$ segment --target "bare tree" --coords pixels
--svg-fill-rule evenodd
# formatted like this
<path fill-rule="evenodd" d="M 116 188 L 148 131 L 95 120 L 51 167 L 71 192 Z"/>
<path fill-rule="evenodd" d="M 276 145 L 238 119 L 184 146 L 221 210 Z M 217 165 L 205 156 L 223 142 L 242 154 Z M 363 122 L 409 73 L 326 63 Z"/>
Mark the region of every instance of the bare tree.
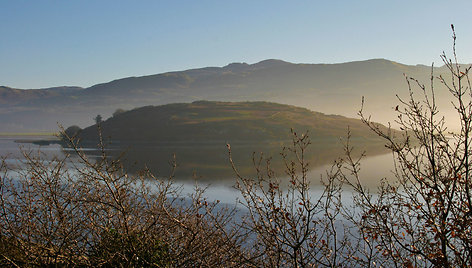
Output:
<path fill-rule="evenodd" d="M 353 217 L 365 239 L 374 248 L 379 260 L 383 259 L 389 266 L 397 266 L 414 267 L 418 266 L 451 267 L 470 267 L 472 263 L 472 206 L 471 193 L 472 181 L 471 166 L 472 92 L 469 76 L 470 66 L 464 67 L 457 61 L 455 45 L 456 38 L 453 25 L 453 58 L 448 58 L 444 52 L 441 57 L 450 72 L 450 77 L 435 77 L 432 71 L 430 87 L 426 87 L 414 78 L 406 77 L 409 93 L 409 99 L 399 99 L 400 103 L 396 110 L 398 114 L 397 122 L 404 133 L 400 137 L 392 132 L 382 130 L 360 111 L 361 118 L 372 130 L 386 140 L 395 160 L 394 181 L 387 180 L 383 181 L 377 192 L 373 194 L 361 184 L 359 174 L 359 162 L 348 157 L 346 162 L 351 171 L 343 175 L 345 182 L 353 187 L 356 193 L 355 204 L 360 213 L 357 218 Z M 455 133 L 449 132 L 445 126 L 445 118 L 441 117 L 436 103 L 434 87 L 437 81 L 445 85 L 454 99 L 453 105 L 460 121 L 460 130 Z"/>
<path fill-rule="evenodd" d="M 293 141 L 291 146 L 285 148 L 281 153 L 285 164 L 285 179 L 278 178 L 271 169 L 270 158 L 265 160 L 262 156 L 253 158 L 256 171 L 255 177 L 244 177 L 238 173 L 237 168 L 231 157 L 231 148 L 228 144 L 231 163 L 238 179 L 237 186 L 245 200 L 241 203 L 247 208 L 248 214 L 242 225 L 252 238 L 253 256 L 256 256 L 252 264 L 256 267 L 337 267 L 348 266 L 350 258 L 346 258 L 350 241 L 346 235 L 348 227 L 344 225 L 341 216 L 341 195 L 342 185 L 337 179 L 337 165 L 328 173 L 323 183 L 323 189 L 320 196 L 314 198 L 310 188 L 308 173 L 308 164 L 305 158 L 307 147 L 311 144 L 307 133 L 300 135 L 293 131 Z"/>

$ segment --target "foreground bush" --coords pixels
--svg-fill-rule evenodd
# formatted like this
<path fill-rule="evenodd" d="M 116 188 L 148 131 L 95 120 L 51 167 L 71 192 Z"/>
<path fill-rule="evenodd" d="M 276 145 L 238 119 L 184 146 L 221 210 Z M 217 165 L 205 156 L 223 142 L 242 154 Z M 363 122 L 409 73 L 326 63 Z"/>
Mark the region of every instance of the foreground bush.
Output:
<path fill-rule="evenodd" d="M 454 43 L 452 60 L 443 54 L 442 59 L 451 77 L 434 77 L 432 73 L 430 86 L 426 87 L 413 78 L 406 77 L 409 91 L 409 98 L 400 100 L 400 104 L 397 108 L 398 118 L 397 123 L 403 131 L 403 137 L 396 137 L 391 133 L 381 130 L 361 113 L 362 120 L 376 133 L 385 139 L 395 158 L 394 181 L 384 180 L 375 195 L 370 194 L 368 189 L 362 186 L 359 176 L 359 165 L 352 160 L 348 162 L 352 173 L 345 177 L 345 181 L 354 188 L 356 193 L 355 200 L 357 208 L 362 211 L 357 220 L 357 225 L 364 235 L 370 246 L 382 255 L 384 260 L 390 265 L 413 267 L 472 267 L 472 148 L 472 90 L 469 75 L 471 66 L 463 68 L 457 60 L 455 46 L 456 37 L 452 26 Z M 445 126 L 445 118 L 441 116 L 435 100 L 435 88 L 437 81 L 449 90 L 457 116 L 459 131 L 451 132 Z"/>
<path fill-rule="evenodd" d="M 135 266 L 182 267 L 204 266 L 209 267 L 229 267 L 242 265 L 247 257 L 241 246 L 238 229 L 230 224 L 234 212 L 204 200 L 199 189 L 190 197 L 181 197 L 177 188 L 172 185 L 172 177 L 160 181 L 147 172 L 136 175 L 131 175 L 124 172 L 119 161 L 108 159 L 103 149 L 101 158 L 97 161 L 92 161 L 72 143 L 80 160 L 71 162 L 68 157 L 46 161 L 32 153 L 25 153 L 26 164 L 17 174 L 2 161 L 0 181 L 0 253 L 2 265 L 19 266 L 46 266 L 50 265 L 126 267 Z"/>

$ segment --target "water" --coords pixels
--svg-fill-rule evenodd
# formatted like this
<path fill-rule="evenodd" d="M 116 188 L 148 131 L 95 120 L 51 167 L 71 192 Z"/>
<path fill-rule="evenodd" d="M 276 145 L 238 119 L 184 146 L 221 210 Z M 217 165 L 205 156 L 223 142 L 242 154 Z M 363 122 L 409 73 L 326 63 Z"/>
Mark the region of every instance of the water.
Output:
<path fill-rule="evenodd" d="M 226 165 L 224 176 L 217 172 L 213 180 L 211 176 L 196 176 L 193 178 L 184 172 L 180 178 L 178 171 L 175 179 L 178 184 L 183 184 L 182 193 L 186 195 L 192 193 L 196 183 L 199 187 L 206 188 L 206 197 L 211 200 L 219 200 L 224 203 L 233 204 L 241 199 L 239 191 L 234 188 L 235 182 L 235 176 L 226 158 L 220 165 Z M 51 137 L 37 136 L 0 136 L 0 155 L 6 157 L 7 164 L 13 164 L 21 166 L 22 152 L 30 152 L 34 154 L 39 154 L 45 159 L 52 159 L 56 156 L 60 158 L 71 153 L 70 149 L 63 149 L 59 144 L 43 145 L 37 145 L 30 143 L 18 143 L 19 140 L 28 141 L 45 139 Z M 391 153 L 384 153 L 377 155 L 365 157 L 361 163 L 361 181 L 366 185 L 372 188 L 376 187 L 382 178 L 392 178 L 393 159 Z M 314 198 L 319 197 L 323 188 L 320 182 L 321 178 L 326 178 L 327 172 L 333 165 L 326 159 L 325 164 L 313 163 L 308 176 L 311 184 L 311 193 Z M 171 157 L 170 151 L 166 151 L 163 155 L 153 158 L 169 166 L 168 161 Z M 250 177 L 255 177 L 255 172 L 253 168 L 250 164 L 249 166 L 243 166 L 245 176 Z M 99 152 L 93 148 L 85 148 L 86 153 L 90 157 L 98 156 Z M 217 156 L 220 159 L 228 156 L 222 147 Z M 145 153 L 141 154 L 152 158 L 152 148 L 147 148 Z M 278 170 L 278 178 L 282 180 L 287 179 L 282 170 Z M 204 150 L 204 148 L 187 148 L 188 151 L 193 151 Z M 198 175 L 198 163 L 189 165 L 194 167 Z M 248 151 L 244 151 L 250 160 L 252 154 Z M 214 154 L 213 148 L 205 154 Z M 211 172 L 211 169 L 204 168 L 204 172 Z M 241 153 L 237 156 L 241 159 L 245 156 Z M 278 149 L 270 148 L 272 154 Z M 242 168 L 238 164 L 242 162 L 236 162 L 237 168 Z M 166 173 L 162 172 L 161 176 L 166 177 Z M 207 167 L 212 163 L 206 163 Z M 221 171 L 220 167 L 217 171 Z"/>

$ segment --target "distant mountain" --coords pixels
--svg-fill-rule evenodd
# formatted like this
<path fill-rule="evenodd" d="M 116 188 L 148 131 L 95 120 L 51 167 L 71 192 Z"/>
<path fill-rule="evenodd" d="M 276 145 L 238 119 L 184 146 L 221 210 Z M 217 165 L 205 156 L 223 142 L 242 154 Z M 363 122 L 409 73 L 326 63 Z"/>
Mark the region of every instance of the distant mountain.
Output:
<path fill-rule="evenodd" d="M 266 60 L 255 64 L 233 63 L 223 67 L 212 67 L 138 77 L 132 77 L 120 79 L 83 89 L 66 87 L 53 89 L 23 90 L 12 89 L 4 87 L 0 88 L 0 132 L 21 131 L 56 130 L 58 122 L 66 126 L 77 124 L 82 127 L 91 123 L 98 113 L 107 118 L 118 108 L 127 110 L 147 105 L 158 105 L 179 102 L 190 102 L 203 99 L 217 101 L 269 101 L 300 106 L 328 114 L 337 114 L 355 118 L 360 105 L 362 96 L 366 97 L 366 112 L 374 115 L 374 120 L 384 122 L 394 120 L 392 107 L 396 105 L 396 94 L 406 95 L 407 89 L 403 73 L 415 77 L 425 84 L 429 84 L 430 67 L 420 65 L 410 66 L 382 59 L 371 60 L 334 64 L 295 64 L 278 60 Z M 437 88 L 439 104 L 449 104 L 445 89 Z M 445 74 L 445 68 L 434 68 L 435 75 Z"/>
<path fill-rule="evenodd" d="M 45 99 L 64 96 L 75 93 L 81 90 L 83 88 L 77 87 L 69 87 L 65 86 L 61 87 L 57 87 L 38 89 L 17 89 L 4 86 L 0 86 L 0 104 L 9 106 L 19 104 L 24 104 L 36 100 L 41 99 Z"/>

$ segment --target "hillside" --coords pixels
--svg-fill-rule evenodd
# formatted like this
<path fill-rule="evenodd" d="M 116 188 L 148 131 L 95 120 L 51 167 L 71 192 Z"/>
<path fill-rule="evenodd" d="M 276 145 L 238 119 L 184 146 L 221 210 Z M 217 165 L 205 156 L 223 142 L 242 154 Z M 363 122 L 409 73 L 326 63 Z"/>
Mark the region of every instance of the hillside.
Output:
<path fill-rule="evenodd" d="M 157 106 L 148 106 L 121 113 L 101 123 L 102 135 L 109 142 L 113 152 L 127 151 L 128 163 L 139 163 L 132 166 L 137 169 L 145 165 L 159 171 L 168 170 L 168 162 L 174 152 L 180 165 L 179 172 L 189 175 L 195 170 L 209 176 L 229 176 L 231 172 L 227 158 L 226 143 L 230 143 L 238 163 L 243 169 L 250 170 L 252 165 L 251 152 L 264 152 L 274 157 L 276 165 L 281 168 L 279 153 L 283 145 L 289 145 L 291 140 L 290 128 L 300 133 L 307 131 L 313 144 L 310 148 L 308 156 L 314 166 L 327 163 L 342 154 L 342 145 L 339 138 L 346 137 L 348 126 L 351 130 L 353 144 L 361 148 L 368 148 L 372 154 L 383 150 L 383 144 L 380 139 L 358 120 L 334 115 L 328 115 L 293 106 L 266 102 L 221 102 L 198 101 L 191 103 L 182 103 Z M 97 125 L 92 125 L 82 130 L 78 136 L 85 147 L 94 147 L 98 140 Z"/>
<path fill-rule="evenodd" d="M 101 123 L 102 135 L 123 143 L 150 142 L 166 143 L 177 142 L 220 142 L 270 142 L 290 139 L 290 128 L 301 131 L 307 130 L 314 141 L 318 140 L 337 139 L 346 135 L 348 125 L 354 137 L 368 141 L 378 139 L 375 135 L 364 126 L 360 120 L 333 115 L 328 115 L 295 106 L 266 102 L 227 102 L 198 101 L 190 103 L 181 103 L 158 106 L 148 106 L 121 113 Z M 96 124 L 81 131 L 80 136 L 82 141 L 98 140 Z"/>
<path fill-rule="evenodd" d="M 418 78 L 422 82 L 428 84 L 431 71 L 431 67 L 421 65 L 411 66 L 381 59 L 335 64 L 295 64 L 278 60 L 268 60 L 253 64 L 235 63 L 222 67 L 210 67 L 145 76 L 124 78 L 82 89 L 65 91 L 60 94 L 39 94 L 45 90 L 29 90 L 20 92 L 25 96 L 15 96 L 6 97 L 0 93 L 0 132 L 37 130 L 57 130 L 57 122 L 66 125 L 76 124 L 83 127 L 93 122 L 92 118 L 98 114 L 106 118 L 119 108 L 128 110 L 146 105 L 159 105 L 180 102 L 190 102 L 203 99 L 217 101 L 268 101 L 299 106 L 329 114 L 337 114 L 350 117 L 356 117 L 362 96 L 366 97 L 365 112 L 375 115 L 374 120 L 385 123 L 394 119 L 392 108 L 397 104 L 396 93 L 405 96 L 407 92 L 404 74 Z M 437 92 L 439 105 L 449 106 L 449 101 L 438 82 Z M 444 73 L 444 68 L 434 68 L 436 76 Z"/>

